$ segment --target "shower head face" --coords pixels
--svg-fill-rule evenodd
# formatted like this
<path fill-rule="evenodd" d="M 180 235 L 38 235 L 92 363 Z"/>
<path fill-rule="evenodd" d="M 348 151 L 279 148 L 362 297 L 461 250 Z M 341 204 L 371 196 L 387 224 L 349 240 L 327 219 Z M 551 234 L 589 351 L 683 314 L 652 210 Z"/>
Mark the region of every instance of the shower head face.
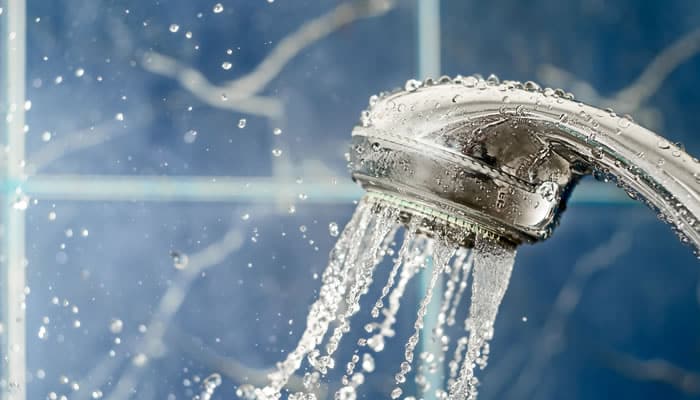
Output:
<path fill-rule="evenodd" d="M 481 101 L 479 85 L 489 85 L 486 81 L 469 78 L 474 81 L 451 80 L 432 85 L 408 82 L 407 90 L 371 99 L 371 108 L 362 114 L 361 123 L 353 131 L 350 167 L 354 179 L 373 195 L 391 199 L 407 212 L 435 222 L 435 226 L 456 224 L 472 235 L 491 235 L 515 243 L 538 241 L 548 237 L 565 205 L 563 200 L 578 176 L 572 169 L 572 158 L 564 151 L 558 151 L 556 144 L 543 139 L 542 133 L 556 128 L 552 122 L 528 118 L 516 102 L 510 107 L 507 97 L 497 106 Z M 511 88 L 519 91 L 521 96 L 528 96 L 528 90 Z"/>

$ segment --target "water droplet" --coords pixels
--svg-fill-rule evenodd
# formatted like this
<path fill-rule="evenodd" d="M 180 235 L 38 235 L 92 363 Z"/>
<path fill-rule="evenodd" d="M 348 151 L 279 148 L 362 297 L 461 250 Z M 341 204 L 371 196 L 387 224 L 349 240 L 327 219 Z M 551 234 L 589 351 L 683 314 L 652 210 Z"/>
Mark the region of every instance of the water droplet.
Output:
<path fill-rule="evenodd" d="M 375 367 L 375 362 L 373 357 L 369 353 L 365 353 L 363 356 L 362 365 L 362 369 L 367 372 L 370 373 L 374 371 Z"/>
<path fill-rule="evenodd" d="M 213 12 L 217 14 L 223 12 L 224 10 L 224 6 L 220 3 L 216 3 L 213 8 Z"/>
<path fill-rule="evenodd" d="M 232 63 L 228 61 L 224 61 L 221 66 L 223 70 L 230 70 L 232 67 Z"/>
<path fill-rule="evenodd" d="M 536 83 L 532 81 L 526 81 L 524 85 L 525 90 L 530 91 L 535 91 L 540 90 L 540 86 Z"/>
<path fill-rule="evenodd" d="M 213 394 L 216 388 L 221 385 L 222 381 L 221 375 L 217 373 L 213 373 L 207 377 L 202 381 L 202 388 L 204 389 L 205 393 L 209 395 Z"/>
<path fill-rule="evenodd" d="M 456 103 L 460 100 L 461 96 L 462 95 L 457 94 L 452 98 L 452 102 L 455 103 Z"/>
<path fill-rule="evenodd" d="M 478 82 L 478 80 L 476 77 L 472 76 L 469 76 L 464 79 L 464 83 L 463 84 L 467 87 L 471 88 L 475 87 Z"/>
<path fill-rule="evenodd" d="M 245 118 L 241 118 L 238 122 L 238 128 L 242 129 L 246 127 L 247 121 Z"/>
<path fill-rule="evenodd" d="M 365 110 L 361 112 L 360 118 L 360 122 L 363 127 L 369 127 L 371 124 L 371 115 L 369 111 Z"/>
<path fill-rule="evenodd" d="M 274 128 L 273 131 L 273 135 L 278 136 L 282 134 L 282 130 L 279 128 Z"/>
<path fill-rule="evenodd" d="M 183 135 L 183 141 L 188 144 L 194 143 L 197 137 L 198 132 L 196 130 L 190 129 Z"/>
<path fill-rule="evenodd" d="M 624 129 L 630 126 L 633 121 L 632 117 L 630 115 L 626 114 L 625 115 L 621 117 L 618 121 L 618 126 L 623 129 Z"/>
<path fill-rule="evenodd" d="M 46 327 L 42 325 L 42 327 L 41 325 L 37 334 L 38 338 L 42 340 L 46 340 L 48 337 L 48 333 Z"/>
<path fill-rule="evenodd" d="M 255 393 L 255 389 L 252 385 L 248 384 L 244 384 L 239 386 L 236 390 L 236 395 L 240 398 L 246 400 L 255 400 L 256 396 Z"/>
<path fill-rule="evenodd" d="M 189 260 L 188 256 L 177 251 L 171 251 L 170 253 L 171 259 L 172 257 L 173 264 L 176 269 L 182 270 L 186 268 L 188 264 Z"/>
<path fill-rule="evenodd" d="M 596 148 L 591 149 L 591 151 L 592 155 L 596 158 L 603 158 L 604 154 L 604 152 L 602 148 L 600 147 Z"/>
<path fill-rule="evenodd" d="M 278 148 L 276 148 L 272 150 L 272 153 L 274 157 L 280 157 L 282 154 L 282 150 Z"/>
<path fill-rule="evenodd" d="M 413 79 L 408 79 L 405 84 L 404 89 L 409 92 L 413 92 L 420 88 L 422 84 L 420 81 Z"/>
<path fill-rule="evenodd" d="M 137 367 L 141 367 L 145 365 L 148 361 L 148 357 L 143 353 L 137 353 L 132 359 L 132 364 Z"/>
<path fill-rule="evenodd" d="M 320 374 L 316 371 L 312 373 L 307 372 L 304 376 L 302 381 L 304 386 L 307 390 L 313 390 L 313 389 L 318 387 L 319 385 Z"/>
<path fill-rule="evenodd" d="M 125 119 L 124 114 L 120 112 L 115 115 L 115 120 L 119 121 L 123 121 Z"/>
<path fill-rule="evenodd" d="M 558 189 L 558 185 L 554 182 L 548 181 L 543 183 L 537 188 L 537 192 L 547 201 L 553 201 L 556 197 Z"/>
<path fill-rule="evenodd" d="M 241 219 L 245 221 L 250 219 L 250 214 L 248 213 L 246 213 L 241 216 Z"/>
<path fill-rule="evenodd" d="M 114 334 L 118 334 L 122 332 L 123 328 L 123 321 L 120 319 L 116 319 L 115 317 L 110 323 L 110 327 L 109 325 L 110 332 Z"/>
<path fill-rule="evenodd" d="M 82 77 L 84 75 L 85 71 L 83 68 L 77 68 L 75 71 L 75 76 L 78 77 Z"/>
<path fill-rule="evenodd" d="M 356 392 L 354 387 L 350 386 L 344 386 L 338 390 L 335 399 L 338 400 L 356 400 Z"/>
<path fill-rule="evenodd" d="M 396 399 L 400 397 L 403 392 L 402 393 L 402 389 L 397 387 L 398 388 L 393 389 L 391 393 L 391 397 L 392 399 Z"/>
<path fill-rule="evenodd" d="M 89 236 L 89 230 L 87 228 L 83 228 L 81 231 L 81 236 L 85 237 Z"/>
<path fill-rule="evenodd" d="M 91 395 L 93 399 L 101 399 L 103 396 L 103 392 L 100 390 L 96 390 L 92 392 Z"/>
<path fill-rule="evenodd" d="M 288 213 L 290 214 L 294 214 L 296 211 L 296 209 L 294 205 L 290 205 L 288 208 Z"/>
<path fill-rule="evenodd" d="M 24 211 L 28 208 L 30 200 L 30 198 L 26 195 L 20 192 L 14 200 L 12 204 L 13 209 L 20 211 Z"/>
<path fill-rule="evenodd" d="M 329 224 L 329 232 L 332 237 L 337 237 L 339 234 L 339 228 L 337 223 L 336 222 L 332 222 L 330 223 Z"/>
<path fill-rule="evenodd" d="M 376 95 L 371 95 L 373 96 L 370 96 L 368 103 L 370 107 L 374 107 L 379 99 L 380 98 Z"/>
<path fill-rule="evenodd" d="M 174 24 L 174 23 L 169 26 L 169 31 L 173 33 L 175 33 L 179 31 L 180 27 L 178 24 Z"/>

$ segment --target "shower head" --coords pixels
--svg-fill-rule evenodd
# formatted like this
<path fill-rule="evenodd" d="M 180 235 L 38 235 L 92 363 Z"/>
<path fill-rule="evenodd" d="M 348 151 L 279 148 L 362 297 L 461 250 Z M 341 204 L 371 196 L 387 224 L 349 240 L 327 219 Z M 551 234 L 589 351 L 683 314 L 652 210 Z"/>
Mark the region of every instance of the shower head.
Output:
<path fill-rule="evenodd" d="M 363 112 L 360 125 L 353 129 L 352 176 L 372 195 L 394 204 L 411 215 L 419 215 L 434 228 L 458 225 L 469 235 L 490 235 L 517 243 L 547 238 L 565 204 L 566 194 L 578 176 L 565 154 L 559 154 L 536 133 L 553 128 L 545 121 L 527 118 L 516 96 L 526 96 L 530 93 L 506 82 L 502 85 L 514 86 L 489 107 L 479 95 L 489 87 L 489 82 L 470 77 L 452 80 L 445 79 L 438 83 L 409 81 L 405 91 L 371 98 L 369 110 Z"/>
<path fill-rule="evenodd" d="M 408 81 L 404 90 L 372 96 L 369 109 L 362 112 L 360 122 L 353 130 L 350 166 L 353 178 L 372 196 L 401 209 L 406 218 L 420 217 L 421 223 L 429 231 L 459 229 L 468 245 L 479 234 L 515 244 L 544 240 L 549 237 L 566 205 L 569 194 L 581 176 L 595 172 L 615 181 L 632 195 L 643 199 L 662 214 L 671 216 L 679 234 L 696 242 L 699 236 L 696 221 L 700 206 L 700 197 L 695 177 L 700 177 L 699 163 L 679 148 L 664 141 L 664 146 L 656 145 L 662 138 L 632 122 L 630 116 L 620 117 L 610 110 L 603 110 L 575 101 L 572 95 L 561 90 L 543 89 L 533 82 L 500 81 L 494 77 L 485 80 L 479 76 L 459 77 L 453 79 L 444 77 L 437 81 Z M 659 158 L 668 160 L 661 171 L 656 164 Z"/>

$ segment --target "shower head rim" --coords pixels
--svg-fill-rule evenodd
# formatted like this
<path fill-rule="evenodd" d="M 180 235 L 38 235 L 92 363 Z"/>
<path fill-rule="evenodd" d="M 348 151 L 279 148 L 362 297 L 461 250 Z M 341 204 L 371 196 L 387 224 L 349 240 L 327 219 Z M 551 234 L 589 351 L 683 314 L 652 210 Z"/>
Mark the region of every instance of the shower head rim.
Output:
<path fill-rule="evenodd" d="M 534 236 L 535 240 L 547 239 L 565 207 L 568 195 L 580 176 L 594 172 L 600 177 L 610 178 L 629 193 L 633 193 L 670 222 L 683 241 L 689 241 L 700 247 L 700 162 L 682 148 L 634 122 L 629 116 L 619 116 L 609 109 L 604 110 L 575 100 L 572 95 L 558 89 L 543 88 L 532 82 L 500 81 L 496 78 L 466 77 L 459 76 L 453 79 L 444 77 L 437 81 L 407 81 L 405 89 L 370 98 L 370 107 L 361 114 L 360 124 L 353 129 L 353 142 L 364 136 L 370 144 L 377 138 L 395 136 L 408 140 L 420 137 L 420 146 L 431 145 L 458 151 L 465 149 L 452 147 L 463 142 L 445 139 L 441 134 L 453 135 L 452 128 L 469 119 L 488 122 L 488 115 L 502 115 L 513 121 L 531 123 L 512 143 L 510 148 L 502 147 L 505 152 L 498 153 L 498 143 L 509 144 L 510 139 L 503 137 L 510 127 L 493 129 L 478 139 L 481 153 L 463 153 L 484 162 L 483 155 L 495 156 L 497 169 L 534 187 L 553 179 L 561 189 L 557 193 L 558 206 L 542 236 L 526 227 L 512 226 L 514 233 Z M 353 152 L 351 156 L 351 168 L 355 173 L 362 165 L 361 157 Z M 518 147 L 523 136 L 531 140 L 522 147 L 524 156 L 518 159 Z M 485 183 L 493 181 L 493 174 L 485 174 Z M 529 163 L 540 168 L 530 174 Z M 656 162 L 661 159 L 666 161 L 661 169 Z M 551 163 L 541 169 L 541 159 Z M 360 183 L 367 189 L 367 184 L 356 174 Z M 538 150 L 544 150 L 540 159 Z M 436 196 L 443 192 L 435 189 Z"/>

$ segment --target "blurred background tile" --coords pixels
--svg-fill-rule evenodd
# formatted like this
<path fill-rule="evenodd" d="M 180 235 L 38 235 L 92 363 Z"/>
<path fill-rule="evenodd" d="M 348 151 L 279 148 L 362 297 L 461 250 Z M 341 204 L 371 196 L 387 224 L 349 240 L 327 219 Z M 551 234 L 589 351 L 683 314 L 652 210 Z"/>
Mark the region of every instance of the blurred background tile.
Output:
<path fill-rule="evenodd" d="M 132 384 L 132 399 L 191 399 L 200 392 L 203 378 L 217 372 L 224 378 L 213 399 L 234 398 L 237 385 L 259 378 L 293 347 L 301 334 L 334 238 L 329 233 L 329 223 L 346 224 L 361 193 L 349 180 L 345 158 L 351 130 L 371 94 L 401 86 L 406 79 L 420 76 L 419 20 L 422 12 L 416 1 L 339 1 L 225 0 L 214 2 L 168 0 L 27 0 L 26 135 L 27 210 L 16 210 L 26 220 L 28 398 L 107 398 Z M 653 213 L 593 179 L 580 188 L 555 235 L 543 244 L 522 247 L 498 318 L 489 367 L 484 371 L 479 399 L 688 399 L 700 397 L 700 271 L 693 255 Z M 656 2 L 583 0 L 489 1 L 441 0 L 437 30 L 441 41 L 438 64 L 443 74 L 497 73 L 501 78 L 530 80 L 570 90 L 581 100 L 631 113 L 637 121 L 684 145 L 691 154 L 700 155 L 700 74 L 700 3 L 690 0 Z M 387 367 L 370 376 L 363 399 L 386 398 L 416 311 L 411 298 L 399 313 L 398 336 L 379 361 Z M 674 54 L 662 52 L 682 39 L 682 56 L 650 95 L 630 99 L 618 95 L 655 62 L 671 62 Z M 0 13 L 0 25 L 8 24 L 9 12 Z M 339 356 L 348 358 L 352 349 L 346 346 Z M 352 326 L 363 327 L 362 316 Z"/>

